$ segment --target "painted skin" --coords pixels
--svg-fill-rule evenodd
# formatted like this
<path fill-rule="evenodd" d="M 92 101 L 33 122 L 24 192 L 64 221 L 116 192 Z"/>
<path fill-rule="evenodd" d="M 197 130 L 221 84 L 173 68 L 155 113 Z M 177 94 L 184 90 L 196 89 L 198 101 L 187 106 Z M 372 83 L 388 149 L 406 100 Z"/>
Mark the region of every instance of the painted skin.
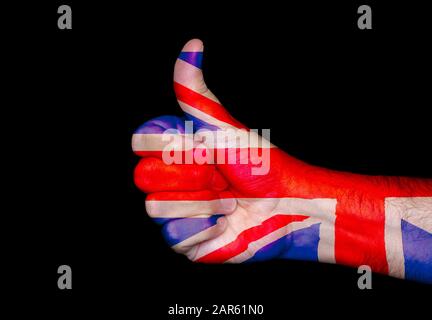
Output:
<path fill-rule="evenodd" d="M 385 213 L 386 199 L 394 197 L 413 197 L 426 199 L 426 225 L 432 225 L 432 180 L 398 177 L 368 176 L 334 171 L 309 165 L 290 156 L 278 148 L 269 148 L 270 156 L 269 171 L 262 175 L 251 174 L 256 159 L 249 159 L 248 164 L 165 164 L 161 157 L 161 152 L 139 147 L 138 134 L 133 141 L 134 151 L 142 158 L 135 169 L 135 184 L 147 194 L 146 205 L 147 213 L 162 225 L 163 234 L 173 249 L 194 261 L 215 263 L 230 262 L 239 252 L 246 251 L 253 261 L 278 258 L 317 260 L 316 253 L 312 253 L 316 240 L 331 243 L 332 254 L 322 256 L 319 261 L 354 266 L 369 265 L 374 271 L 400 277 L 402 272 L 389 265 L 392 259 L 386 251 L 385 236 Z M 230 115 L 206 86 L 201 69 L 203 43 L 195 38 L 185 45 L 176 63 L 174 73 L 174 87 L 180 106 L 185 112 L 185 117 L 164 116 L 148 121 L 136 131 L 141 134 L 163 133 L 167 129 L 174 128 L 184 134 L 184 120 L 192 120 L 196 128 L 206 128 L 210 130 L 227 130 L 230 126 L 246 128 Z M 312 234 L 295 233 L 263 248 L 259 254 L 244 243 L 255 239 L 268 228 L 275 230 L 284 224 L 304 221 L 303 215 L 279 216 L 263 222 L 282 206 L 280 198 L 317 199 L 334 199 L 336 204 L 334 238 L 326 239 L 326 234 L 320 234 L 318 239 Z M 425 282 L 432 282 L 432 240 L 421 243 L 423 254 L 417 258 L 425 262 L 417 269 L 414 279 Z M 316 205 L 312 202 L 312 206 L 305 208 L 307 216 L 318 217 L 328 203 Z M 196 228 L 200 231 L 199 236 L 190 237 L 189 230 Z M 160 141 L 145 140 L 147 145 L 160 144 Z M 222 119 L 222 123 L 211 123 L 213 118 Z M 183 204 L 184 200 L 199 200 L 193 203 Z M 192 111 L 190 105 L 199 108 L 200 112 Z M 414 236 L 411 243 L 419 240 Z M 166 209 L 171 213 L 167 218 Z M 256 228 L 247 231 L 252 225 Z"/>

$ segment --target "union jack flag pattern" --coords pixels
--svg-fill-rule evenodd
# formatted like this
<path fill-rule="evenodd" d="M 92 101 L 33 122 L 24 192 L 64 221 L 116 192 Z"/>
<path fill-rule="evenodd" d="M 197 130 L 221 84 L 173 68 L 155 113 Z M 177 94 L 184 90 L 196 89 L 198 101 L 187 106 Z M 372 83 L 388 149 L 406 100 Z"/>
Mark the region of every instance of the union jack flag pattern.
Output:
<path fill-rule="evenodd" d="M 185 45 L 176 62 L 174 76 L 174 89 L 180 106 L 184 112 L 185 117 L 163 116 L 146 122 L 133 135 L 132 146 L 135 153 L 142 157 L 135 171 L 135 184 L 147 194 L 146 211 L 160 225 L 167 242 L 175 251 L 185 254 L 193 261 L 208 263 L 235 263 L 259 261 L 276 258 L 297 259 L 342 264 L 351 266 L 368 265 L 375 271 L 397 277 L 432 283 L 432 180 L 397 177 L 367 176 L 329 170 L 312 166 L 290 156 L 233 118 L 205 85 L 201 69 L 203 46 L 200 40 L 191 40 Z M 232 144 L 226 142 L 246 132 L 252 139 Z M 211 140 L 206 132 L 216 133 L 225 132 L 225 136 Z M 193 135 L 187 127 L 189 122 L 193 127 Z M 170 163 L 164 155 L 168 154 Z"/>

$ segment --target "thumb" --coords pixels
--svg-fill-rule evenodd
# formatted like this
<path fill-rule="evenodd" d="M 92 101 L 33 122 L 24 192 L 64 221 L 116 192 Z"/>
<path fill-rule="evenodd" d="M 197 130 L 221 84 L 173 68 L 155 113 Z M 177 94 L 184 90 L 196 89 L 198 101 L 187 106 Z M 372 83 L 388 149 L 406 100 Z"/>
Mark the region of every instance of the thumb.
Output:
<path fill-rule="evenodd" d="M 230 127 L 242 128 L 246 128 L 245 126 L 233 118 L 221 104 L 214 94 L 208 89 L 205 83 L 201 66 L 204 46 L 201 40 L 197 39 L 192 39 L 186 43 L 179 55 L 174 68 L 174 88 L 179 105 L 190 119 L 198 123 L 200 127 L 204 127 L 213 130 L 222 129 Z"/>

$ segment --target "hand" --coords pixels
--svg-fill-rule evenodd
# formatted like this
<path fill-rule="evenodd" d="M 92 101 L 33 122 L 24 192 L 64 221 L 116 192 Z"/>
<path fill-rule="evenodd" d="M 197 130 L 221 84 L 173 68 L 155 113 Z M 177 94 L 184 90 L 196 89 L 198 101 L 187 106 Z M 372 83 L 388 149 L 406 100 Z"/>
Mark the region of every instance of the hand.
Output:
<path fill-rule="evenodd" d="M 175 67 L 174 78 L 177 97 L 180 105 L 185 112 L 185 119 L 168 116 L 158 118 L 145 123 L 137 132 L 134 138 L 134 150 L 143 157 L 136 169 L 135 180 L 138 187 L 149 194 L 146 203 L 147 213 L 163 224 L 164 236 L 176 251 L 186 254 L 192 260 L 211 262 L 240 261 L 253 256 L 256 250 L 249 243 L 272 230 L 276 230 L 296 221 L 302 221 L 308 217 L 297 215 L 277 215 L 280 205 L 280 197 L 289 195 L 289 170 L 287 163 L 295 160 L 270 145 L 262 152 L 271 153 L 265 164 L 261 159 L 261 168 L 265 167 L 265 174 L 256 175 L 259 157 L 246 148 L 231 149 L 238 161 L 228 164 L 166 164 L 162 158 L 162 153 L 149 151 L 152 147 L 166 145 L 161 139 L 161 134 L 168 129 L 178 129 L 179 136 L 184 132 L 186 119 L 192 121 L 195 129 L 225 131 L 246 128 L 231 117 L 205 85 L 202 72 L 198 64 L 201 59 L 203 47 L 200 40 L 192 40 L 185 45 Z M 272 257 L 281 253 L 288 243 L 281 243 L 276 250 L 272 250 Z M 246 150 L 247 163 L 241 165 L 239 157 Z M 234 132 L 226 135 L 235 136 Z M 207 151 L 215 149 L 206 148 Z"/>
<path fill-rule="evenodd" d="M 147 213 L 162 225 L 164 236 L 173 249 L 198 262 L 237 262 L 263 260 L 278 257 L 340 263 L 355 266 L 367 263 L 375 271 L 402 277 L 400 270 L 392 271 L 393 266 L 389 266 L 384 234 L 384 200 L 390 197 L 432 196 L 432 184 L 430 180 L 363 176 L 315 167 L 293 158 L 247 128 L 229 114 L 207 87 L 204 81 L 201 66 L 203 46 L 200 40 L 191 40 L 184 47 L 175 65 L 174 78 L 174 87 L 179 104 L 185 113 L 185 117 L 164 116 L 148 121 L 135 132 L 132 143 L 134 151 L 143 157 L 135 169 L 135 183 L 140 189 L 148 194 L 146 202 Z M 192 124 L 194 135 L 187 128 Z M 235 143 L 240 136 L 247 138 Z"/>

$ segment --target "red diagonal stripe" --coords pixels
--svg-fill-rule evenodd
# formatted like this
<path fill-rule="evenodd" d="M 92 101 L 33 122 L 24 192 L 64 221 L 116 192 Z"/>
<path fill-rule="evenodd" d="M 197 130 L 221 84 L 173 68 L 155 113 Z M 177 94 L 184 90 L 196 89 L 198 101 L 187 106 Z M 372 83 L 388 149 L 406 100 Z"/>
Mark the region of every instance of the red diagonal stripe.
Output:
<path fill-rule="evenodd" d="M 219 120 L 238 128 L 242 128 L 246 129 L 246 127 L 242 124 L 236 120 L 226 111 L 222 105 L 192 90 L 174 81 L 174 89 L 178 100 L 207 114 Z"/>

